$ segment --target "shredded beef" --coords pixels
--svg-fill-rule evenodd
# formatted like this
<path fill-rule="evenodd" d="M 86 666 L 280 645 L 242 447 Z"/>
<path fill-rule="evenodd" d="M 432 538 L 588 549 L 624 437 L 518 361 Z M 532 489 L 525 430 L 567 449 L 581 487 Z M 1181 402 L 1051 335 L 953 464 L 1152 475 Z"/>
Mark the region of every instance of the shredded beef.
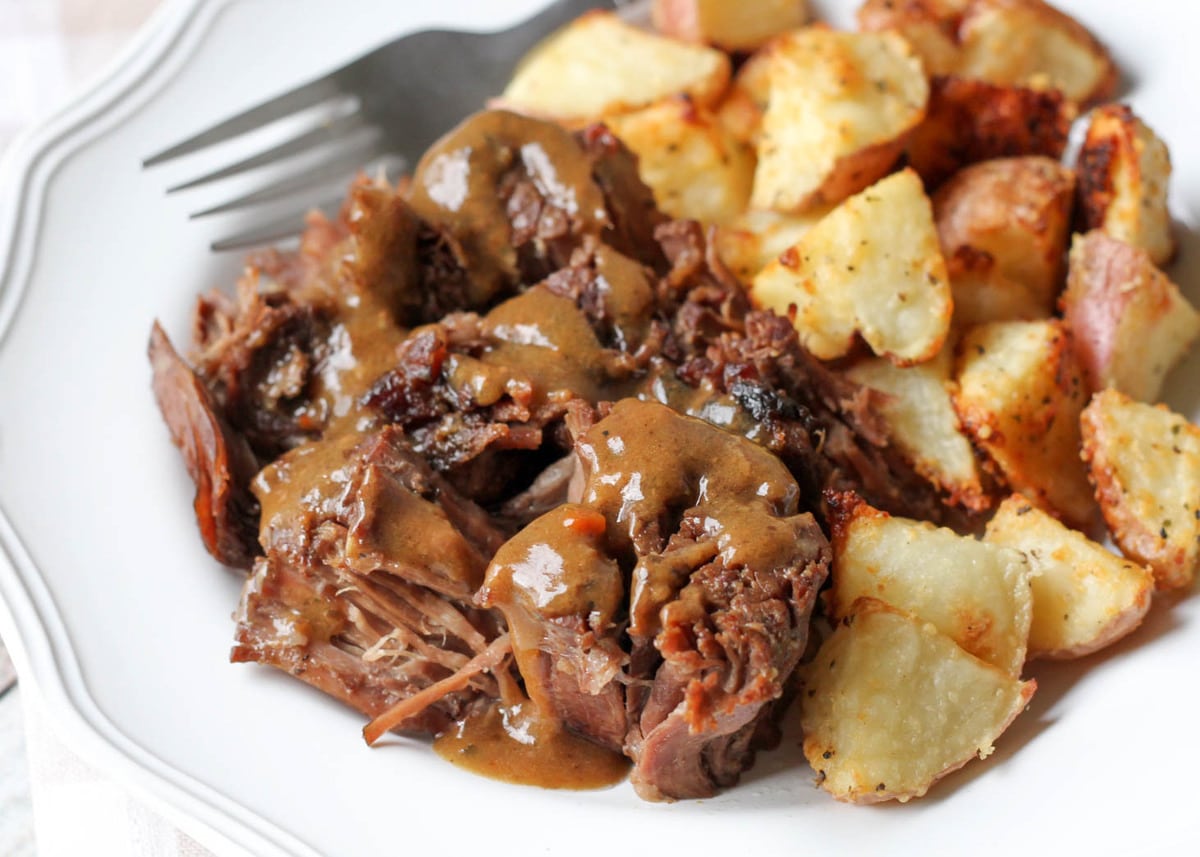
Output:
<path fill-rule="evenodd" d="M 238 568 L 249 568 L 257 551 L 256 538 L 258 505 L 249 490 L 249 483 L 257 468 L 254 455 L 244 437 L 236 433 L 219 414 L 208 390 L 176 352 L 160 326 L 155 324 L 152 330 L 149 351 L 155 396 L 175 444 L 182 452 L 187 469 L 196 486 L 194 507 L 205 548 L 220 562 Z"/>
<path fill-rule="evenodd" d="M 746 290 L 721 266 L 698 224 L 665 219 L 639 178 L 634 157 L 601 125 L 574 134 L 530 118 L 491 111 L 469 119 L 430 150 L 402 189 L 359 179 L 336 221 L 313 216 L 297 252 L 259 252 L 232 297 L 213 292 L 196 305 L 190 367 L 155 326 L 150 349 L 155 395 L 197 489 L 195 507 L 205 547 L 224 563 L 253 570 L 242 594 L 233 659 L 277 666 L 375 718 L 370 729 L 439 733 L 479 711 L 523 699 L 560 728 L 632 759 L 634 786 L 648 800 L 701 797 L 733 784 L 774 729 L 830 557 L 821 527 L 825 491 L 851 489 L 889 511 L 945 520 L 945 503 L 890 447 L 873 394 L 819 363 L 803 349 L 789 320 L 751 307 Z"/>

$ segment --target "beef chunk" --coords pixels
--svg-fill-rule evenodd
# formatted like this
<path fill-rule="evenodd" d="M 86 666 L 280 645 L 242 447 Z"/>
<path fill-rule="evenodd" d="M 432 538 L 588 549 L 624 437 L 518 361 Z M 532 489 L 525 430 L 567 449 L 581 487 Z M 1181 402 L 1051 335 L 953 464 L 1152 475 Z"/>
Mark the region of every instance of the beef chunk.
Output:
<path fill-rule="evenodd" d="M 531 700 L 570 728 L 604 746 L 622 746 L 634 761 L 634 785 L 648 799 L 701 797 L 732 783 L 753 758 L 749 737 L 770 713 L 805 646 L 810 611 L 829 564 L 829 547 L 811 515 L 797 513 L 799 489 L 780 461 L 757 445 L 656 404 L 625 400 L 581 436 L 576 447 L 584 469 L 579 503 L 565 503 L 537 519 L 508 542 L 495 556 L 477 600 L 504 613 L 514 641 L 514 654 Z M 631 650 L 626 655 L 616 617 L 626 609 Z"/>
<path fill-rule="evenodd" d="M 188 472 L 196 486 L 194 506 L 205 548 L 220 562 L 235 567 L 249 569 L 258 550 L 255 539 L 259 506 L 248 490 L 249 481 L 257 469 L 255 458 L 244 438 L 234 432 L 220 415 L 207 389 L 177 353 L 161 327 L 154 324 L 148 351 L 153 371 L 153 390 L 175 445 L 182 451 Z"/>
<path fill-rule="evenodd" d="M 397 427 L 387 427 L 365 437 L 352 433 L 296 448 L 265 469 L 254 484 L 263 507 L 261 541 L 266 552 L 243 591 L 234 661 L 258 661 L 284 669 L 373 717 L 457 671 L 503 631 L 497 617 L 470 604 L 488 560 L 504 539 L 483 509 L 461 496 L 414 451 Z M 403 725 L 404 730 L 438 732 L 462 714 L 473 700 L 494 698 L 497 690 L 493 679 L 481 674 L 466 689 L 446 695 Z"/>

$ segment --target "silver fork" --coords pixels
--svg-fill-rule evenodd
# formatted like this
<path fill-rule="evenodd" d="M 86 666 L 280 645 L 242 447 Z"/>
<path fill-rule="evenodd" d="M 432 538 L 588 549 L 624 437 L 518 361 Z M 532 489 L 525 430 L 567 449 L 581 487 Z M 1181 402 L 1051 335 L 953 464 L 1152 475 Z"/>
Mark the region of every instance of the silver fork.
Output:
<path fill-rule="evenodd" d="M 333 118 L 270 148 L 168 189 L 171 194 L 268 165 L 310 150 L 328 150 L 328 156 L 312 167 L 215 206 L 191 214 L 193 218 L 236 210 L 289 196 L 337 178 L 344 178 L 384 156 L 394 156 L 408 169 L 434 140 L 471 112 L 481 107 L 511 75 L 518 60 L 541 39 L 592 7 L 613 8 L 613 4 L 595 0 L 555 0 L 539 14 L 507 30 L 488 33 L 433 30 L 407 34 L 331 72 L 244 111 L 143 160 L 146 168 L 188 155 L 308 110 L 342 108 Z M 317 207 L 308 202 L 302 208 L 212 244 L 213 251 L 229 250 L 266 243 L 300 233 L 305 211 L 337 202 L 323 199 Z"/>

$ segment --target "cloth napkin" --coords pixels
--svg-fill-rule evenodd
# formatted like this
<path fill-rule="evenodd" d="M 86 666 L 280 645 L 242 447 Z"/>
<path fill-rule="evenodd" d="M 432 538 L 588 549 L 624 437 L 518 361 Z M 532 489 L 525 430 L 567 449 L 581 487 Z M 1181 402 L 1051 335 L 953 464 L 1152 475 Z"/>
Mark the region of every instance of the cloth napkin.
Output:
<path fill-rule="evenodd" d="M 161 0 L 0 0 L 0 153 L 18 132 L 48 115 L 97 77 L 149 16 Z M 42 705 L 28 683 L 21 686 L 37 848 L 40 857 L 77 857 L 81 855 L 130 855 L 134 857 L 211 857 L 211 853 L 130 795 L 121 785 L 87 764 L 61 743 L 48 726 Z"/>

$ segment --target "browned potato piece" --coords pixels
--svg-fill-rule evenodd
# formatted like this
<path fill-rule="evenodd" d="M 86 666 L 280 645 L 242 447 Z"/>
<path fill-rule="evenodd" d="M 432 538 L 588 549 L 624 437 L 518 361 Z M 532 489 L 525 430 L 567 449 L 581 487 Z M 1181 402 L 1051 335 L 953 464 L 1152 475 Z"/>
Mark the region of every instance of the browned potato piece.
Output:
<path fill-rule="evenodd" d="M 902 366 L 929 360 L 938 353 L 948 334 L 952 310 L 950 290 L 928 200 L 916 173 L 903 169 L 841 203 L 802 237 L 799 243 L 762 269 L 752 282 L 751 297 L 757 305 L 790 315 L 802 343 L 820 359 L 833 359 L 850 353 L 858 334 L 874 352 Z"/>
<path fill-rule="evenodd" d="M 966 651 L 1017 677 L 1025 660 L 1032 610 L 1030 567 L 1022 553 L 990 544 L 926 522 L 894 517 L 877 510 L 852 495 L 840 495 L 830 517 L 833 563 L 828 607 L 833 618 L 845 618 L 859 597 L 874 597 L 932 624 Z"/>
<path fill-rule="evenodd" d="M 1162 265 L 1170 259 L 1175 249 L 1167 203 L 1167 185 L 1172 170 L 1167 146 L 1127 106 L 1111 104 L 1093 110 L 1089 127 L 1078 156 L 1079 194 L 1083 218 L 1087 229 L 1101 229 L 1108 235 L 1145 250 L 1155 264 Z"/>
<path fill-rule="evenodd" d="M 695 107 L 689 99 L 676 96 L 644 109 L 611 117 L 607 121 L 609 128 L 638 156 L 638 174 L 652 190 L 660 208 L 673 218 L 698 220 L 707 223 L 722 223 L 733 219 L 744 210 L 750 193 L 754 170 L 754 158 L 751 150 L 735 138 L 707 110 Z"/>
<path fill-rule="evenodd" d="M 1117 70 L 1106 49 L 1076 20 L 1040 0 L 972 0 L 959 28 L 961 51 L 957 72 L 960 76 L 980 78 L 995 83 L 1060 89 L 1068 99 L 1080 104 L 1099 102 L 1111 96 L 1117 84 Z"/>
<path fill-rule="evenodd" d="M 793 212 L 823 202 L 834 203 L 862 190 L 886 174 L 901 153 L 908 135 L 924 116 L 929 86 L 919 60 L 905 40 L 895 33 L 844 33 L 816 27 L 789 32 L 772 43 L 769 55 L 769 102 L 764 114 L 758 148 L 758 163 L 751 202 L 754 207 Z"/>
<path fill-rule="evenodd" d="M 748 144 L 757 146 L 760 137 L 763 114 L 769 101 L 769 59 L 771 48 L 769 44 L 749 57 L 738 70 L 725 96 L 717 107 L 717 116 L 734 137 Z"/>
<path fill-rule="evenodd" d="M 1061 302 L 1065 319 L 1073 334 L 1074 344 L 1084 375 L 1093 391 L 1110 386 L 1140 401 L 1155 401 L 1168 371 L 1181 359 L 1200 334 L 1200 313 L 1188 303 L 1175 285 L 1155 266 L 1146 252 L 1098 231 L 1075 237 L 1071 251 L 1068 283 Z"/>
<path fill-rule="evenodd" d="M 733 2 L 726 0 L 654 0 L 651 11 L 652 22 L 655 28 L 666 35 L 689 42 L 708 43 L 728 51 L 752 51 L 759 47 L 775 34 L 802 26 L 808 19 L 808 5 L 806 0 L 740 0 Z"/>
<path fill-rule="evenodd" d="M 910 137 L 907 150 L 909 165 L 917 171 L 929 188 L 935 188 L 964 166 L 989 159 L 1030 155 L 1043 155 L 1057 160 L 1065 149 L 1074 108 L 1066 104 L 1060 92 L 1001 85 L 955 77 L 935 77 L 932 82 L 927 115 Z"/>
<path fill-rule="evenodd" d="M 1200 428 L 1164 406 L 1139 403 L 1112 389 L 1097 393 L 1082 414 L 1084 454 L 1100 505 L 1114 541 L 1125 555 L 1151 568 L 1159 589 L 1190 586 L 1200 565 Z"/>
<path fill-rule="evenodd" d="M 891 442 L 912 465 L 916 471 L 946 494 L 950 503 L 958 504 L 977 512 L 992 506 L 992 498 L 984 489 L 974 450 L 961 428 L 952 400 L 953 355 L 950 346 L 946 346 L 930 361 L 912 367 L 897 367 L 888 360 L 877 358 L 860 361 L 845 372 L 855 382 L 885 393 L 878 410 L 889 430 Z"/>
<path fill-rule="evenodd" d="M 990 254 L 968 246 L 962 246 L 946 259 L 952 290 L 954 306 L 953 323 L 957 329 L 965 329 L 973 325 L 996 321 L 1019 320 L 1031 320 L 1048 317 L 1050 313 L 1043 298 L 1023 282 L 1010 279 L 1000 270 L 995 260 Z"/>
<path fill-rule="evenodd" d="M 1000 322 L 980 325 L 967 331 L 958 347 L 958 391 L 954 403 L 967 433 L 995 463 L 1008 484 L 1039 506 L 1080 528 L 1090 530 L 1095 517 L 1095 502 L 1080 457 L 1079 417 L 1086 399 L 1084 385 L 1065 326 L 1058 320 L 1028 322 Z"/>
<path fill-rule="evenodd" d="M 746 210 L 731 221 L 716 228 L 714 241 L 718 255 L 724 265 L 744 283 L 749 283 L 767 265 L 778 258 L 786 250 L 794 246 L 830 211 L 823 207 L 800 214 L 784 214 L 767 210 Z"/>
<path fill-rule="evenodd" d="M 1154 581 L 1150 570 L 1115 555 L 1077 531 L 1071 530 L 1018 495 L 1007 498 L 987 526 L 985 541 L 1024 552 L 1032 566 L 1033 617 L 1029 633 L 1028 658 L 1067 659 L 1081 657 L 1100 649 L 1136 630 L 1150 607 Z"/>
<path fill-rule="evenodd" d="M 1069 232 L 1074 186 L 1073 173 L 1047 157 L 1031 156 L 985 161 L 963 169 L 937 191 L 932 198 L 939 236 L 946 258 L 954 257 L 965 246 L 973 254 L 985 254 L 993 260 L 995 274 L 1028 287 L 1048 316 L 1052 310 L 1063 279 L 1063 261 Z M 980 265 L 977 257 L 971 267 L 978 273 Z"/>
<path fill-rule="evenodd" d="M 537 46 L 523 59 L 495 106 L 564 122 L 579 122 L 643 107 L 675 94 L 686 94 L 698 105 L 711 105 L 722 95 L 728 84 L 731 71 L 729 57 L 719 50 L 685 43 L 644 31 L 624 22 L 612 12 L 594 11 L 581 16 Z"/>
<path fill-rule="evenodd" d="M 817 773 L 818 784 L 837 799 L 861 804 L 921 797 L 934 782 L 975 758 L 989 756 L 997 739 L 1030 701 L 1036 687 L 966 653 L 933 626 L 873 599 L 859 599 L 846 619 L 823 644 L 812 662 L 801 669 L 800 717 L 804 734 L 803 751 Z"/>
<path fill-rule="evenodd" d="M 926 72 L 931 75 L 952 74 L 959 61 L 959 50 L 957 31 L 959 21 L 970 4 L 970 0 L 866 0 L 857 12 L 858 27 L 864 31 L 896 30 L 907 39 L 922 59 Z"/>

